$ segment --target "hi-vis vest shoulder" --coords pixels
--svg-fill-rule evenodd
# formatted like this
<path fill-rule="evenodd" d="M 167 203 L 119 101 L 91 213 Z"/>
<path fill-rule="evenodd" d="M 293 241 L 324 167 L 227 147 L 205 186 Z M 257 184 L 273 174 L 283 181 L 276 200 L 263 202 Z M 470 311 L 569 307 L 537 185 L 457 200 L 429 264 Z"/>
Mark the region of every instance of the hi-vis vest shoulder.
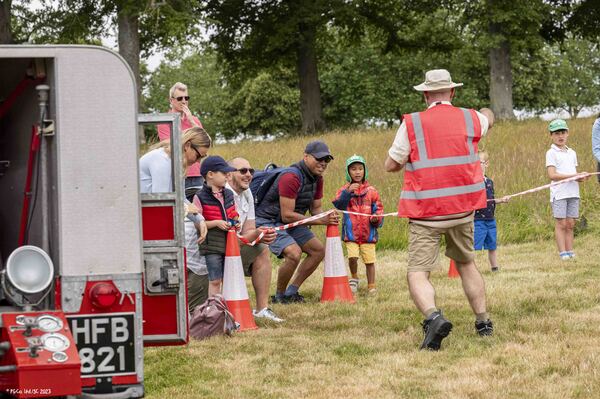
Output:
<path fill-rule="evenodd" d="M 408 162 L 405 166 L 404 182 L 398 207 L 399 217 L 422 218 L 455 214 L 486 207 L 486 192 L 477 149 L 477 145 L 481 137 L 481 126 L 475 110 L 465 109 L 445 104 L 439 104 L 423 112 L 404 115 L 411 148 Z"/>

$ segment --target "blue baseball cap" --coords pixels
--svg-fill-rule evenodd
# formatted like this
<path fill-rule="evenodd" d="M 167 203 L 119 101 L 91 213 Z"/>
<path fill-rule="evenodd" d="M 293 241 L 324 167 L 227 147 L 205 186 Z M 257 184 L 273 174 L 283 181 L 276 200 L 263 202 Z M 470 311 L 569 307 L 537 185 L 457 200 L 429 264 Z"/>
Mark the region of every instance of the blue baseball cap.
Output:
<path fill-rule="evenodd" d="M 318 159 L 329 157 L 334 160 L 334 158 L 331 154 L 329 149 L 326 143 L 318 140 L 308 143 L 305 149 L 305 153 L 313 156 Z"/>
<path fill-rule="evenodd" d="M 226 173 L 236 171 L 237 169 L 228 165 L 228 164 L 222 157 L 218 156 L 209 156 L 205 158 L 201 164 L 200 172 L 202 176 L 206 176 L 208 172 L 221 172 Z"/>

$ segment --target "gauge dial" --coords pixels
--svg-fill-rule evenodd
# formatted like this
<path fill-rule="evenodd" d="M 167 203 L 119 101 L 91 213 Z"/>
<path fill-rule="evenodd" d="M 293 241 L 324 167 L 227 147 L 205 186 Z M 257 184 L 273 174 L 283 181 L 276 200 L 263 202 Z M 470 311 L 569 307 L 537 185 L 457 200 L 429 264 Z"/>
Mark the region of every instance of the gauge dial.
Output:
<path fill-rule="evenodd" d="M 56 362 L 61 363 L 65 362 L 68 358 L 67 354 L 64 352 L 56 352 L 52 354 L 52 360 L 54 360 Z"/>
<path fill-rule="evenodd" d="M 60 330 L 63 328 L 63 324 L 62 320 L 54 316 L 50 315 L 43 315 L 37 318 L 38 327 L 41 331 L 46 332 L 55 332 Z"/>
<path fill-rule="evenodd" d="M 65 351 L 70 345 L 68 338 L 62 334 L 58 333 L 48 333 L 41 336 L 41 341 L 44 348 L 49 351 L 54 352 Z"/>

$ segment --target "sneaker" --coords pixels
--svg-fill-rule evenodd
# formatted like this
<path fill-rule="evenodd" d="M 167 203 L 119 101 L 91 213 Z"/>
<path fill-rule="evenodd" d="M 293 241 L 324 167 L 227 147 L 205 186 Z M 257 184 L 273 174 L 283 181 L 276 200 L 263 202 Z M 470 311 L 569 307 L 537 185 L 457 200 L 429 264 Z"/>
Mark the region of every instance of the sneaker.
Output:
<path fill-rule="evenodd" d="M 422 324 L 424 333 L 424 339 L 421 345 L 420 349 L 426 349 L 435 351 L 439 350 L 443 339 L 448 336 L 451 331 L 453 326 L 451 322 L 444 318 L 440 309 L 440 311 L 433 312 Z"/>
<path fill-rule="evenodd" d="M 258 312 L 255 310 L 253 310 L 253 314 L 254 318 L 260 318 L 269 320 L 274 322 L 279 323 L 283 322 L 284 320 L 276 315 L 271 309 L 267 307 L 268 308 L 264 308 Z"/>
<path fill-rule="evenodd" d="M 281 303 L 284 303 L 288 304 L 291 303 L 304 303 L 305 301 L 304 296 L 298 293 L 290 295 L 284 295 L 284 299 L 283 297 L 284 302 Z"/>
<path fill-rule="evenodd" d="M 569 256 L 571 259 L 575 259 L 575 257 L 576 257 L 574 252 L 568 252 Z"/>
<path fill-rule="evenodd" d="M 270 297 L 272 305 L 273 304 L 283 304 L 287 303 L 284 296 L 283 296 L 274 295 Z"/>
<path fill-rule="evenodd" d="M 571 258 L 571 257 L 568 253 L 564 253 L 560 255 L 560 259 L 564 261 L 566 260 L 570 260 Z"/>
<path fill-rule="evenodd" d="M 377 289 L 375 288 L 371 288 L 369 289 L 368 290 L 368 295 L 376 295 L 377 293 Z"/>
<path fill-rule="evenodd" d="M 359 285 L 359 279 L 357 279 L 351 278 L 349 281 L 350 288 L 352 293 L 357 293 Z"/>
<path fill-rule="evenodd" d="M 491 271 L 494 272 L 495 272 L 499 271 L 499 267 L 497 266 L 493 267 L 491 267 Z"/>
<path fill-rule="evenodd" d="M 481 336 L 489 336 L 493 335 L 493 325 L 492 321 L 488 319 L 487 321 L 476 321 L 475 323 L 475 327 L 477 331 L 477 333 Z"/>

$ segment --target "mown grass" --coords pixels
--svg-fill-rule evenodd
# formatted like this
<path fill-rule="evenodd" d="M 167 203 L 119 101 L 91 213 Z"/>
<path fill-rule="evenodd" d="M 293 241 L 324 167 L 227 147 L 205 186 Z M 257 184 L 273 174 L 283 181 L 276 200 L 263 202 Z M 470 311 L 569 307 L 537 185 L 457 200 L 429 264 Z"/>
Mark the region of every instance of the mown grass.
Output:
<path fill-rule="evenodd" d="M 432 279 L 437 290 L 438 304 L 456 327 L 444 342 L 442 350 L 436 353 L 417 351 L 422 338 L 420 318 L 409 297 L 405 280 L 406 252 L 391 250 L 380 251 L 377 272 L 379 293 L 373 297 L 366 296 L 364 284 L 355 304 L 319 303 L 323 271 L 316 272 L 302 287 L 309 303 L 301 305 L 275 305 L 274 310 L 287 320 L 281 325 L 261 323 L 258 331 L 238 333 L 231 338 L 219 337 L 202 341 L 193 341 L 186 347 L 145 349 L 145 382 L 147 398 L 327 398 L 331 397 L 366 398 L 595 398 L 600 390 L 600 304 L 597 286 L 600 274 L 596 250 L 598 237 L 590 233 L 576 238 L 577 261 L 560 262 L 552 240 L 499 247 L 500 272 L 491 274 L 485 253 L 478 253 L 477 261 L 486 281 L 489 310 L 497 328 L 492 338 L 479 338 L 473 328 L 474 317 L 463 294 L 459 279 L 447 279 L 447 259 L 442 257 L 442 268 L 433 273 Z M 360 272 L 364 283 L 364 268 Z"/>
<path fill-rule="evenodd" d="M 494 181 L 497 196 L 511 194 L 549 183 L 545 166 L 545 154 L 551 144 L 546 121 L 532 120 L 497 123 L 480 144 L 480 148 L 487 150 L 490 156 L 490 166 L 487 173 Z M 324 208 L 329 209 L 336 191 L 345 181 L 344 167 L 346 159 L 356 152 L 366 158 L 369 170 L 369 181 L 379 190 L 386 212 L 395 212 L 403 178 L 402 173 L 394 174 L 384 172 L 383 163 L 395 135 L 395 130 L 383 130 L 373 129 L 356 131 L 335 131 L 317 137 L 328 143 L 336 159 L 328 167 L 325 178 Z M 553 234 L 553 223 L 549 201 L 549 194 L 547 190 L 513 199 L 508 205 L 502 205 L 497 208 L 499 240 L 504 243 L 514 243 L 551 238 Z M 305 145 L 316 137 L 296 137 L 269 142 L 243 142 L 239 144 L 218 145 L 210 152 L 228 159 L 238 155 L 247 158 L 255 168 L 261 168 L 269 162 L 274 162 L 279 165 L 288 165 L 301 159 Z M 578 171 L 595 171 L 596 167 L 591 151 L 591 130 L 593 118 L 568 120 L 570 129 L 569 144 L 577 153 L 579 162 Z M 385 222 L 380 234 L 380 248 L 404 249 L 407 245 L 407 222 L 403 219 L 390 219 Z M 588 220 L 598 220 L 600 216 L 600 191 L 595 179 L 580 185 L 582 198 L 581 213 Z M 590 226 L 598 231 L 597 223 Z"/>

